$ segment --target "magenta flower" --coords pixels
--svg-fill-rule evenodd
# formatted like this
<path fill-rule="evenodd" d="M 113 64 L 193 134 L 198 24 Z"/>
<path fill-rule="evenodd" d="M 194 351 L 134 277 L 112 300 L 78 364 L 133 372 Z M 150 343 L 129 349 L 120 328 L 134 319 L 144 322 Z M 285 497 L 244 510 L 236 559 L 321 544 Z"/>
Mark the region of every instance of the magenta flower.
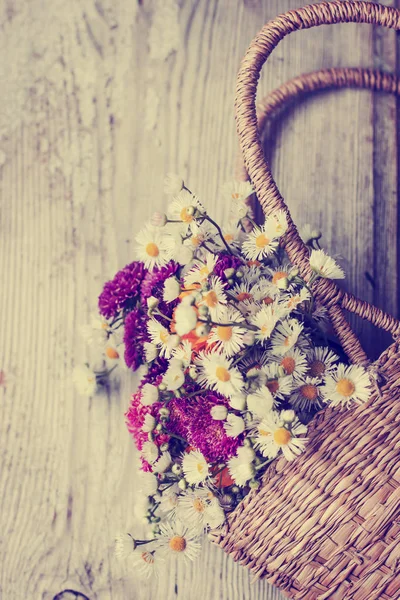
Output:
<path fill-rule="evenodd" d="M 243 261 L 237 257 L 231 255 L 225 254 L 221 254 L 216 263 L 214 269 L 214 273 L 218 275 L 222 280 L 222 281 L 226 283 L 228 279 L 224 273 L 226 269 L 232 268 L 236 270 L 243 266 Z"/>
<path fill-rule="evenodd" d="M 113 279 L 105 284 L 102 293 L 100 294 L 98 303 L 100 314 L 107 318 L 115 318 L 120 311 L 133 308 L 140 295 L 140 286 L 147 272 L 142 262 L 132 262 L 117 273 Z"/>
<path fill-rule="evenodd" d="M 124 334 L 123 339 L 125 347 L 125 352 L 124 356 L 126 364 L 129 368 L 135 371 L 144 361 L 144 343 L 150 339 L 148 335 L 147 328 L 148 316 L 140 309 L 134 309 L 126 317 L 124 325 Z"/>

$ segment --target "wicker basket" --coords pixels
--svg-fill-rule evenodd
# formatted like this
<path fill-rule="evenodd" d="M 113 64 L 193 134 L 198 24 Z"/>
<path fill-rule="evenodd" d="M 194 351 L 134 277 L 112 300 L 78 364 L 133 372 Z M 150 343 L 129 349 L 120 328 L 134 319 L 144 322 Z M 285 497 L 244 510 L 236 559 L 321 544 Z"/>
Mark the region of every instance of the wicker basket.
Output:
<path fill-rule="evenodd" d="M 230 516 L 224 530 L 210 533 L 212 540 L 259 576 L 278 586 L 291 598 L 310 600 L 368 600 L 400 598 L 400 406 L 398 388 L 400 384 L 399 321 L 338 288 L 332 281 L 319 279 L 312 288 L 317 302 L 326 307 L 334 330 L 351 362 L 368 366 L 375 385 L 368 403 L 348 410 L 327 408 L 319 413 L 310 426 L 306 451 L 291 463 L 281 459 L 274 462 L 265 474 L 261 489 L 250 493 Z M 283 209 L 287 212 L 289 227 L 284 242 L 290 258 L 306 280 L 310 275 L 308 251 L 299 236 L 264 158 L 257 125 L 255 95 L 260 70 L 272 50 L 283 37 L 292 31 L 335 22 L 367 22 L 400 29 L 400 11 L 368 2 L 334 1 L 313 5 L 289 12 L 268 23 L 251 44 L 242 63 L 238 78 L 236 104 L 237 126 L 246 167 L 264 212 Z M 290 101 L 313 90 L 340 87 L 363 87 L 400 94 L 400 84 L 394 76 L 361 69 L 331 69 L 302 76 L 274 91 L 260 107 L 260 123 Z M 344 317 L 344 310 L 354 313 L 391 333 L 395 341 L 374 364 L 370 364 L 361 344 Z M 242 168 L 242 177 L 248 176 Z"/>

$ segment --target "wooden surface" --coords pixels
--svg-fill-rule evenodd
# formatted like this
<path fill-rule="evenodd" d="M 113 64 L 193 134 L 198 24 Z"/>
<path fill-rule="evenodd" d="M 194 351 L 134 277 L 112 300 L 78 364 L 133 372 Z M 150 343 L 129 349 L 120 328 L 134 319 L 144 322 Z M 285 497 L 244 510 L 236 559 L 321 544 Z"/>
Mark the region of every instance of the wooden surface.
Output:
<path fill-rule="evenodd" d="M 9 600 L 70 600 L 67 589 L 77 590 L 92 600 L 278 600 L 282 595 L 263 582 L 252 585 L 248 573 L 210 545 L 205 546 L 200 560 L 188 569 L 171 567 L 158 582 L 143 583 L 113 558 L 113 537 L 130 524 L 135 493 L 134 446 L 125 428 L 123 415 L 136 379 L 124 376 L 118 390 L 89 400 L 76 395 L 69 380 L 73 366 L 90 356 L 77 331 L 95 308 L 102 282 L 132 259 L 133 240 L 144 219 L 167 202 L 162 192 L 163 175 L 170 170 L 181 173 L 219 220 L 229 208 L 218 201 L 218 186 L 232 176 L 236 146 L 233 106 L 236 70 L 249 41 L 268 18 L 304 3 L 296 0 L 141 0 L 4 0 L 1 5 L 1 60 L 0 153 L 1 214 L 0 218 L 1 320 L 0 368 L 5 372 L 1 395 L 0 548 L 0 597 Z M 325 248 L 345 256 L 350 290 L 396 314 L 398 303 L 396 99 L 372 96 L 370 92 L 342 91 L 315 97 L 296 107 L 274 126 L 266 149 L 282 191 L 299 223 L 309 222 L 323 229 Z M 367 25 L 342 25 L 293 34 L 277 47 L 264 73 L 260 88 L 262 94 L 300 72 L 330 66 L 372 66 L 396 70 L 396 37 L 392 31 L 375 31 Z M 365 346 L 375 355 L 386 339 L 358 323 Z"/>

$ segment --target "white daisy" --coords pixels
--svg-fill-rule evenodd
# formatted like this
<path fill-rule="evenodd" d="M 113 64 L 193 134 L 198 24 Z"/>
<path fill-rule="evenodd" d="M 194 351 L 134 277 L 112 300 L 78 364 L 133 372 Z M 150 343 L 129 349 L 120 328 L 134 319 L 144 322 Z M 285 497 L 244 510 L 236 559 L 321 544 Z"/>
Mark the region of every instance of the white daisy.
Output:
<path fill-rule="evenodd" d="M 175 321 L 176 327 L 176 331 L 180 337 L 181 336 L 188 334 L 196 328 L 198 319 L 198 315 L 196 309 L 191 305 L 185 302 L 181 302 L 177 307 L 174 314 Z"/>
<path fill-rule="evenodd" d="M 142 578 L 148 579 L 151 577 L 158 577 L 159 573 L 159 566 L 162 561 L 156 552 L 154 551 L 145 550 L 139 546 L 130 556 L 129 558 L 134 571 L 138 573 Z"/>
<path fill-rule="evenodd" d="M 245 257 L 249 260 L 261 260 L 269 257 L 274 254 L 278 246 L 278 241 L 274 233 L 267 222 L 263 227 L 254 227 L 252 231 L 247 236 L 242 245 L 242 251 Z"/>
<path fill-rule="evenodd" d="M 270 276 L 272 285 L 281 290 L 284 289 L 288 289 L 289 285 L 288 279 L 292 266 L 288 261 L 284 261 L 283 263 L 279 265 L 275 268 L 270 268 L 269 271 Z"/>
<path fill-rule="evenodd" d="M 160 502 L 160 512 L 167 516 L 168 520 L 174 520 L 176 516 L 176 512 L 181 492 L 178 484 L 174 484 L 162 491 L 162 494 Z"/>
<path fill-rule="evenodd" d="M 194 560 L 200 551 L 201 545 L 195 533 L 186 527 L 178 519 L 173 523 L 167 522 L 160 525 L 161 534 L 157 539 L 158 550 L 164 557 L 173 557 L 174 559 L 181 560 L 185 562 Z"/>
<path fill-rule="evenodd" d="M 185 477 L 189 484 L 193 485 L 197 485 L 201 483 L 207 479 L 209 475 L 209 469 L 208 464 L 202 453 L 200 451 L 194 450 L 184 455 L 182 461 L 182 467 Z"/>
<path fill-rule="evenodd" d="M 164 281 L 163 299 L 168 303 L 174 301 L 179 296 L 180 292 L 180 284 L 176 277 L 172 276 Z"/>
<path fill-rule="evenodd" d="M 249 208 L 245 200 L 250 197 L 254 192 L 253 188 L 250 182 L 236 181 L 229 181 L 224 184 L 221 189 L 222 197 L 226 199 L 230 202 L 232 215 L 238 220 L 243 218 L 248 214 Z"/>
<path fill-rule="evenodd" d="M 285 374 L 294 378 L 302 378 L 306 373 L 309 367 L 308 366 L 306 355 L 297 348 L 292 348 L 280 359 L 278 364 L 284 369 Z"/>
<path fill-rule="evenodd" d="M 325 400 L 333 406 L 349 406 L 353 401 L 360 405 L 367 401 L 371 392 L 371 385 L 369 375 L 363 367 L 354 365 L 347 366 L 341 363 L 336 370 L 331 372 L 326 378 L 323 390 Z"/>
<path fill-rule="evenodd" d="M 89 324 L 81 326 L 80 331 L 82 337 L 88 345 L 96 347 L 102 347 L 106 344 L 110 330 L 110 326 L 108 322 L 101 316 L 96 313 L 91 315 Z"/>
<path fill-rule="evenodd" d="M 148 225 L 143 228 L 136 237 L 137 246 L 136 251 L 138 259 L 143 262 L 147 269 L 152 269 L 156 266 L 159 267 L 165 265 L 171 257 L 168 248 L 168 238 L 160 228 Z"/>
<path fill-rule="evenodd" d="M 242 417 L 229 413 L 226 418 L 224 425 L 225 430 L 228 437 L 238 437 L 245 429 L 245 423 Z"/>
<path fill-rule="evenodd" d="M 142 392 L 141 400 L 141 404 L 145 406 L 150 406 L 159 400 L 159 392 L 158 387 L 149 383 L 143 385 L 141 392 Z"/>
<path fill-rule="evenodd" d="M 199 363 L 201 368 L 201 372 L 198 381 L 200 384 L 204 384 L 208 387 L 217 391 L 223 395 L 228 396 L 234 395 L 241 391 L 244 385 L 243 379 L 238 369 L 232 366 L 232 359 L 229 359 L 217 352 L 209 352 L 211 353 L 199 355 Z"/>
<path fill-rule="evenodd" d="M 240 226 L 237 219 L 234 219 L 222 226 L 222 231 L 224 239 L 228 245 L 239 249 L 242 243 L 245 238 L 245 234 Z"/>
<path fill-rule="evenodd" d="M 260 451 L 264 457 L 272 459 L 276 457 L 281 450 L 287 460 L 292 460 L 304 450 L 307 438 L 298 438 L 297 436 L 307 432 L 307 427 L 297 420 L 290 424 L 283 421 L 278 412 L 273 412 L 264 419 L 257 427 L 257 435 L 255 445 Z"/>
<path fill-rule="evenodd" d="M 262 277 L 253 287 L 251 291 L 253 295 L 255 301 L 262 303 L 266 305 L 272 304 L 280 295 L 280 290 L 267 279 Z"/>
<path fill-rule="evenodd" d="M 182 189 L 172 200 L 168 208 L 168 213 L 171 219 L 181 222 L 188 225 L 192 223 L 199 214 L 204 212 L 204 208 L 196 197 L 186 189 Z"/>
<path fill-rule="evenodd" d="M 335 369 L 337 363 L 339 358 L 334 352 L 327 347 L 321 346 L 313 347 L 307 356 L 308 370 L 309 377 L 323 377 L 330 372 Z"/>
<path fill-rule="evenodd" d="M 287 319 L 287 320 L 280 322 L 277 326 L 271 339 L 272 349 L 273 353 L 279 356 L 283 356 L 296 345 L 303 330 L 304 325 L 295 319 Z"/>
<path fill-rule="evenodd" d="M 155 443 L 151 441 L 146 441 L 148 442 L 144 442 L 143 447 L 142 445 L 141 455 L 148 463 L 153 464 L 157 459 L 159 455 L 158 447 Z"/>
<path fill-rule="evenodd" d="M 194 250 L 191 246 L 185 244 L 185 233 L 183 238 L 179 231 L 173 233 L 166 237 L 165 242 L 165 247 L 168 254 L 170 260 L 173 260 L 182 266 L 186 266 L 193 260 Z"/>
<path fill-rule="evenodd" d="M 266 380 L 266 386 L 269 390 L 274 398 L 275 399 L 283 399 L 289 395 L 293 388 L 293 380 L 292 376 L 283 374 L 280 371 L 278 363 L 270 362 L 262 368 L 262 372 L 265 374 Z"/>
<path fill-rule="evenodd" d="M 209 527 L 214 528 L 222 525 L 225 519 L 225 514 L 214 495 L 208 489 L 200 488 L 193 491 L 189 491 L 180 497 L 176 515 L 179 520 L 191 527 L 200 534 Z"/>
<path fill-rule="evenodd" d="M 72 381 L 74 384 L 76 389 L 80 395 L 89 397 L 94 395 L 96 391 L 97 387 L 97 382 L 95 373 L 91 368 L 86 365 L 79 365 L 75 366 L 72 372 Z"/>
<path fill-rule="evenodd" d="M 183 242 L 185 245 L 192 249 L 193 252 L 198 252 L 202 245 L 209 240 L 215 235 L 215 230 L 210 225 L 207 221 L 201 224 L 194 220 L 190 225 L 190 232 L 187 233 Z"/>
<path fill-rule="evenodd" d="M 132 535 L 128 534 L 121 534 L 116 536 L 114 549 L 115 555 L 118 559 L 125 559 L 133 553 L 135 548 L 135 543 Z"/>
<path fill-rule="evenodd" d="M 277 238 L 281 237 L 286 231 L 288 226 L 287 221 L 286 213 L 282 210 L 278 210 L 267 217 L 266 221 L 266 225 L 269 231 Z"/>
<path fill-rule="evenodd" d="M 244 446 L 238 448 L 236 455 L 228 461 L 228 469 L 230 474 L 236 485 L 242 487 L 246 485 L 248 481 L 254 477 L 255 473 L 253 462 L 255 458 L 255 454 L 254 449 Z"/>
<path fill-rule="evenodd" d="M 260 419 L 262 419 L 270 413 L 274 407 L 274 399 L 270 391 L 267 386 L 262 386 L 260 389 L 252 393 L 247 396 L 247 409 Z"/>
<path fill-rule="evenodd" d="M 216 276 L 212 276 L 207 282 L 206 289 L 202 293 L 202 300 L 198 304 L 199 306 L 204 305 L 209 309 L 212 318 L 216 317 L 219 312 L 227 302 L 227 298 L 224 289 L 224 284 L 220 278 Z"/>
<path fill-rule="evenodd" d="M 287 295 L 281 304 L 290 311 L 294 310 L 302 303 L 310 300 L 311 296 L 307 288 L 302 287 L 298 293 L 294 293 Z"/>
<path fill-rule="evenodd" d="M 256 339 L 260 342 L 265 343 L 269 340 L 274 329 L 281 315 L 279 308 L 276 302 L 263 306 L 250 321 L 257 329 L 255 333 Z"/>
<path fill-rule="evenodd" d="M 323 391 L 320 378 L 305 377 L 304 381 L 298 382 L 298 386 L 293 392 L 290 398 L 291 405 L 295 408 L 306 411 L 318 410 L 323 405 Z"/>
<path fill-rule="evenodd" d="M 238 353 L 245 345 L 243 337 L 247 330 L 246 328 L 240 326 L 240 324 L 244 319 L 240 312 L 231 306 L 227 306 L 226 308 L 221 308 L 216 319 L 217 324 L 212 329 L 208 340 L 208 344 L 215 344 L 215 349 L 218 351 L 222 351 L 228 358 Z"/>
<path fill-rule="evenodd" d="M 177 174 L 172 172 L 168 172 L 164 179 L 164 192 L 169 195 L 177 195 L 182 189 L 184 185 L 183 179 Z"/>
<path fill-rule="evenodd" d="M 185 284 L 187 288 L 196 283 L 203 283 L 212 273 L 218 258 L 217 256 L 210 252 L 207 252 L 204 257 L 203 261 L 197 261 L 195 265 L 191 268 L 184 278 Z"/>
<path fill-rule="evenodd" d="M 160 322 L 153 318 L 148 321 L 147 326 L 148 332 L 150 336 L 152 343 L 159 349 L 159 353 L 161 357 L 170 358 L 171 354 L 171 339 L 172 335 L 167 328 L 163 326 Z"/>
<path fill-rule="evenodd" d="M 183 340 L 179 346 L 173 350 L 172 355 L 174 359 L 180 360 L 185 368 L 189 367 L 191 363 L 192 359 L 192 354 L 193 350 L 191 342 L 187 340 Z"/>
<path fill-rule="evenodd" d="M 312 250 L 310 257 L 310 265 L 312 269 L 319 277 L 331 279 L 345 279 L 345 274 L 343 270 L 337 263 L 334 259 L 325 253 L 324 250 Z"/>

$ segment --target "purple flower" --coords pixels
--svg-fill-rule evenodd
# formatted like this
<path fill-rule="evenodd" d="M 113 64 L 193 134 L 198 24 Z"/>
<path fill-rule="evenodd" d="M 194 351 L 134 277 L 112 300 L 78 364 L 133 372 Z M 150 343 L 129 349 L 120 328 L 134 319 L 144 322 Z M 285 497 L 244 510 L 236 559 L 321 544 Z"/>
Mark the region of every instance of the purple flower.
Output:
<path fill-rule="evenodd" d="M 123 339 L 125 346 L 125 361 L 128 367 L 135 371 L 144 361 L 144 342 L 149 341 L 149 338 L 147 330 L 147 323 L 148 319 L 146 314 L 140 309 L 134 309 L 126 317 L 124 325 L 124 334 Z"/>
<path fill-rule="evenodd" d="M 117 273 L 113 279 L 105 284 L 102 292 L 99 297 L 99 312 L 106 318 L 114 318 L 121 310 L 132 308 L 139 296 L 141 283 L 147 272 L 142 262 L 132 262 Z"/>
<path fill-rule="evenodd" d="M 168 430 L 185 438 L 189 445 L 202 452 L 206 459 L 211 462 L 226 461 L 234 455 L 241 442 L 241 437 L 235 439 L 226 435 L 223 422 L 212 419 L 210 411 L 212 407 L 219 404 L 229 407 L 227 399 L 214 392 L 204 392 L 192 398 L 176 398 L 170 401 L 168 407 L 171 411 L 168 425 Z"/>
<path fill-rule="evenodd" d="M 221 257 L 218 259 L 214 268 L 214 273 L 218 275 L 222 280 L 222 281 L 226 283 L 228 279 L 224 273 L 226 269 L 233 268 L 235 271 L 244 265 L 243 261 L 239 258 L 235 256 L 227 254 L 224 254 L 219 256 Z"/>

